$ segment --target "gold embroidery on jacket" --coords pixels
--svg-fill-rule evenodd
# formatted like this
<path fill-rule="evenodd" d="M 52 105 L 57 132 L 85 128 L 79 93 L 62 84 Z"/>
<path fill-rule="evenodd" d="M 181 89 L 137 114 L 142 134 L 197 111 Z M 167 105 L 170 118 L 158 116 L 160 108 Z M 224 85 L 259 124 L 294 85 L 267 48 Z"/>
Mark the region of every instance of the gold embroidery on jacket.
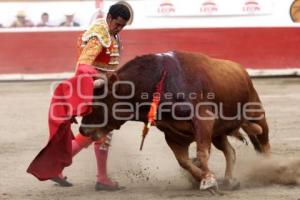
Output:
<path fill-rule="evenodd" d="M 102 47 L 99 41 L 96 37 L 92 37 L 83 48 L 77 62 L 79 64 L 86 64 L 93 65 L 95 60 L 100 53 L 102 49 Z"/>
<path fill-rule="evenodd" d="M 108 26 L 105 20 L 106 19 L 99 19 L 94 22 L 94 24 L 83 34 L 82 39 L 83 43 L 87 43 L 88 42 L 90 38 L 95 37 L 99 40 L 103 47 L 107 47 L 106 48 L 110 47 L 111 43 L 111 37 L 108 30 Z"/>
<path fill-rule="evenodd" d="M 110 54 L 110 62 L 107 64 L 117 67 L 119 64 L 119 56 L 120 58 L 119 49 L 119 45 L 117 41 L 115 40 L 117 39 L 113 39 L 112 42 L 112 48 Z"/>

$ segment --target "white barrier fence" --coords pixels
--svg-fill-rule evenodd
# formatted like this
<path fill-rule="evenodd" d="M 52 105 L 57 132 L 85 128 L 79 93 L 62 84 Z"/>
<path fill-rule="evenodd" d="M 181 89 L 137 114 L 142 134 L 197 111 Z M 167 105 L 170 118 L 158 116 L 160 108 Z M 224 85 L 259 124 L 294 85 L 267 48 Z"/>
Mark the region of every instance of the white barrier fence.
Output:
<path fill-rule="evenodd" d="M 134 8 L 134 20 L 131 28 L 155 28 L 188 27 L 241 27 L 246 26 L 250 27 L 265 26 L 299 26 L 299 24 L 292 22 L 290 15 L 290 7 L 294 0 L 232 0 L 228 1 L 220 0 L 133 0 L 126 0 Z M 27 13 L 27 17 L 36 24 L 40 21 L 40 17 L 43 12 L 48 12 L 50 16 L 50 24 L 57 25 L 64 21 L 66 13 L 75 13 L 75 21 L 79 22 L 84 27 L 89 25 L 92 17 L 96 11 L 95 4 L 95 0 L 90 1 L 56 1 L 0 2 L 0 12 L 1 14 L 0 23 L 7 27 L 15 20 L 15 15 L 19 10 L 23 10 Z M 116 0 L 104 0 L 104 12 L 107 12 L 110 5 L 117 2 Z"/>

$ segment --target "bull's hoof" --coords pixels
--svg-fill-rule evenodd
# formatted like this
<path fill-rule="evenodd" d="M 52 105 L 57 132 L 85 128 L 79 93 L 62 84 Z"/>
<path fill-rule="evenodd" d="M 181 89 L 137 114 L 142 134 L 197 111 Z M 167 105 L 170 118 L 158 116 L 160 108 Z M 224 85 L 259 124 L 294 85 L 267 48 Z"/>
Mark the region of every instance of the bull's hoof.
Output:
<path fill-rule="evenodd" d="M 200 185 L 200 190 L 213 190 L 218 191 L 218 184 L 216 180 L 213 175 L 211 175 L 201 180 Z"/>
<path fill-rule="evenodd" d="M 240 188 L 240 183 L 237 179 L 233 178 L 229 179 L 225 179 L 220 185 L 220 189 L 223 190 L 231 191 L 236 190 Z"/>

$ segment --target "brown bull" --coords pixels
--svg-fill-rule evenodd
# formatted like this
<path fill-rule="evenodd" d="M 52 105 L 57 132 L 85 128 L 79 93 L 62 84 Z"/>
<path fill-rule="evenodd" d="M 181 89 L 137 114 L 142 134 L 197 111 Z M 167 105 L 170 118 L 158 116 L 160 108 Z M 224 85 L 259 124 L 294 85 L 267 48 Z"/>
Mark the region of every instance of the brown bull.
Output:
<path fill-rule="evenodd" d="M 235 157 L 235 151 L 228 141 L 227 136 L 230 135 L 238 137 L 242 137 L 239 131 L 240 127 L 246 132 L 257 151 L 261 153 L 268 153 L 270 149 L 268 134 L 268 127 L 260 100 L 246 71 L 238 64 L 231 61 L 211 58 L 202 54 L 175 52 L 147 55 L 135 58 L 126 64 L 108 78 L 108 84 L 95 90 L 95 95 L 103 93 L 108 87 L 108 93 L 105 98 L 99 98 L 95 100 L 98 106 L 94 106 L 93 113 L 83 118 L 81 128 L 83 133 L 97 135 L 118 129 L 127 121 L 132 120 L 147 123 L 147 117 L 152 99 L 155 94 L 157 84 L 161 81 L 164 73 L 167 75 L 163 81 L 163 91 L 160 95 L 160 104 L 155 124 L 165 135 L 166 141 L 174 153 L 180 165 L 191 173 L 194 178 L 200 182 L 200 189 L 208 189 L 217 187 L 217 182 L 208 165 L 211 143 L 225 154 L 226 162 L 225 181 L 229 183 L 233 180 L 232 174 Z M 188 149 L 190 144 L 195 141 L 197 145 L 197 154 L 198 164 L 189 159 Z M 105 120 L 107 116 L 107 122 L 100 126 Z M 93 124 L 98 126 L 89 126 Z"/>

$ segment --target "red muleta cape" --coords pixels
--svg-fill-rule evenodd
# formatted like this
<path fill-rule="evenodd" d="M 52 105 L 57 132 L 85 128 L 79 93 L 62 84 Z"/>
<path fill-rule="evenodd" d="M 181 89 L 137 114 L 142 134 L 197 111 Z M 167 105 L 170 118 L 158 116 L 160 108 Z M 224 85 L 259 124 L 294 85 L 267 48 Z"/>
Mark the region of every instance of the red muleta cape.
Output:
<path fill-rule="evenodd" d="M 53 94 L 50 106 L 48 118 L 49 130 L 49 139 L 47 144 L 38 154 L 28 167 L 27 172 L 32 174 L 40 180 L 47 180 L 57 176 L 66 167 L 72 164 L 72 149 L 71 142 L 74 137 L 71 128 L 73 117 L 86 115 L 91 112 L 92 108 L 91 104 L 93 99 L 93 77 L 97 76 L 98 72 L 90 65 L 79 65 L 77 69 L 74 77 L 64 81 L 58 85 Z"/>

